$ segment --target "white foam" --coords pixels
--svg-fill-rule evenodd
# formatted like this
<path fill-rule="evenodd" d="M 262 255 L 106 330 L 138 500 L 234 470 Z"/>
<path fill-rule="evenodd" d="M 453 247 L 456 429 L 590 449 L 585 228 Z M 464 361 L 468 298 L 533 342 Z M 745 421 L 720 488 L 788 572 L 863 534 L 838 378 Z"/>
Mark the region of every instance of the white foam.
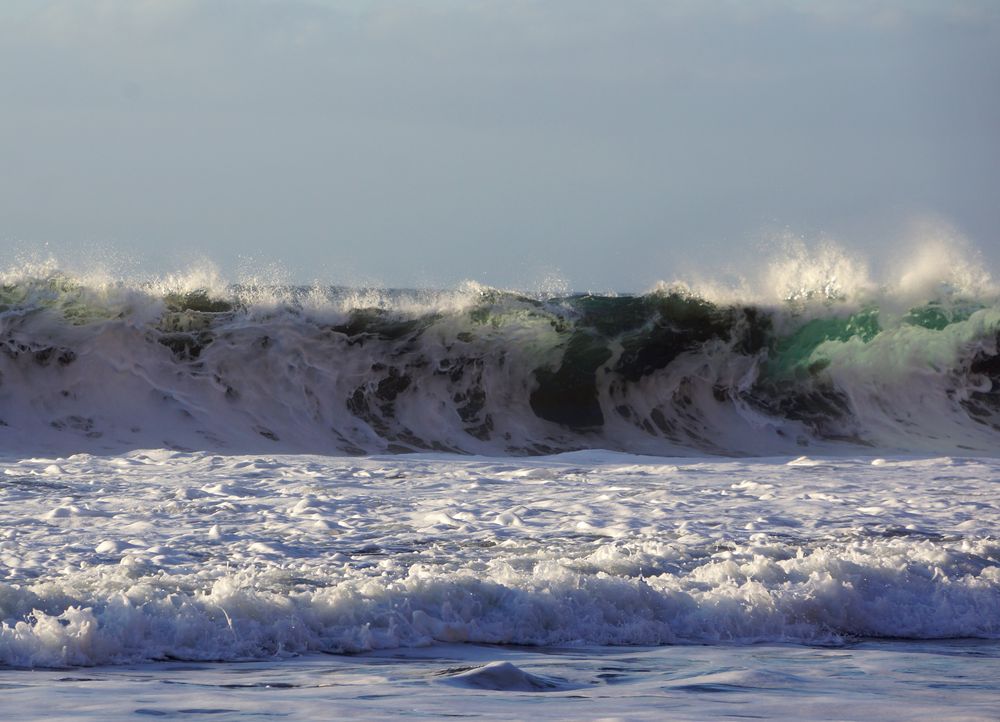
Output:
<path fill-rule="evenodd" d="M 541 459 L 499 459 L 435 456 L 346 459 L 306 456 L 227 456 L 142 450 L 122 456 L 2 460 L 7 519 L 0 519 L 0 660 L 7 664 L 55 666 L 160 659 L 244 659 L 316 651 L 356 651 L 458 642 L 546 645 L 785 642 L 836 643 L 858 636 L 906 638 L 971 637 L 1000 638 L 1000 548 L 992 481 L 1000 475 L 998 461 L 896 458 L 876 466 L 866 459 L 757 460 L 664 460 L 595 451 Z M 60 475 L 37 475 L 56 464 Z"/>

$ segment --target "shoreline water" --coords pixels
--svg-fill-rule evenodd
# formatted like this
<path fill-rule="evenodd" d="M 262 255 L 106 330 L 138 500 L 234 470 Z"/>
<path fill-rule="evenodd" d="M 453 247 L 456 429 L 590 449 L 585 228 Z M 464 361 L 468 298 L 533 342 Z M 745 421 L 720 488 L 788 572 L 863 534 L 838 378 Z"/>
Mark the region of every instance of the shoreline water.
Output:
<path fill-rule="evenodd" d="M 313 655 L 274 661 L 215 663 L 165 662 L 118 666 L 25 671 L 0 668 L 6 715 L 15 720 L 137 720 L 153 718 L 238 720 L 263 719 L 379 719 L 416 718 L 643 720 L 757 719 L 840 720 L 996 720 L 995 701 L 1000 685 L 1000 642 L 959 640 L 909 641 L 864 640 L 840 647 L 809 647 L 780 645 L 565 648 L 535 649 L 474 645 L 451 645 L 350 655 Z"/>

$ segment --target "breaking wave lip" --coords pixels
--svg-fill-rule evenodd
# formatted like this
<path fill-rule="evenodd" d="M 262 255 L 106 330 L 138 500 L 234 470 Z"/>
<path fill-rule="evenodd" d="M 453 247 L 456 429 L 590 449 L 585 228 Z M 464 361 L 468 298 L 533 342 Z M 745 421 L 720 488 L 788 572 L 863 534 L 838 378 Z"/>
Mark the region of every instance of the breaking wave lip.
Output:
<path fill-rule="evenodd" d="M 867 449 L 897 452 L 997 455 L 1000 445 L 1000 303 L 991 292 L 976 297 L 939 284 L 920 304 L 890 296 L 851 299 L 829 294 L 796 296 L 783 305 L 716 303 L 679 287 L 662 288 L 641 296 L 580 295 L 540 299 L 472 285 L 450 292 L 265 287 L 199 288 L 114 283 L 102 285 L 54 272 L 42 277 L 19 277 L 0 286 L 0 448 L 45 452 L 114 451 L 146 447 L 248 451 L 262 450 L 360 454 L 427 450 L 490 454 L 543 454 L 591 447 L 665 455 L 761 455 Z"/>

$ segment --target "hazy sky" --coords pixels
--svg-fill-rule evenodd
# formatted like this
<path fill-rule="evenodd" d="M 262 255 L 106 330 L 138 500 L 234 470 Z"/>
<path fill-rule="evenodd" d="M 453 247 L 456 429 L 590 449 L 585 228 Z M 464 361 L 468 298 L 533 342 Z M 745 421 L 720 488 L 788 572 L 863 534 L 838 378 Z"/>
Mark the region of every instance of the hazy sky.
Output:
<path fill-rule="evenodd" d="M 554 273 L 577 289 L 638 290 L 693 269 L 739 270 L 776 233 L 836 237 L 851 248 L 890 249 L 917 218 L 942 218 L 978 246 L 995 269 L 1000 253 L 1000 1 L 876 2 L 565 0 L 372 0 L 3 0 L 0 20 L 0 256 L 47 242 L 61 254 L 118 253 L 140 260 L 151 273 L 185 267 L 197 255 L 213 259 L 228 274 L 243 266 L 281 264 L 293 280 L 447 286 L 466 278 L 501 286 L 531 286 Z"/>

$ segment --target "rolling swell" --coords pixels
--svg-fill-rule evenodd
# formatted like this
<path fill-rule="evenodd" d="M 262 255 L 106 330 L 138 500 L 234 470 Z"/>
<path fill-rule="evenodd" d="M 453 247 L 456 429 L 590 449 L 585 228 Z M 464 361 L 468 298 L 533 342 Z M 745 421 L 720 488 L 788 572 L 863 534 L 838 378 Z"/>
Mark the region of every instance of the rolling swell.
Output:
<path fill-rule="evenodd" d="M 469 453 L 540 454 L 583 448 L 605 448 L 656 454 L 769 454 L 816 448 L 995 454 L 1000 447 L 1000 308 L 990 300 L 934 301 L 890 314 L 877 304 L 827 304 L 818 309 L 722 304 L 675 291 L 620 297 L 584 295 L 542 300 L 478 287 L 455 293 L 386 292 L 376 303 L 343 289 L 274 289 L 266 302 L 235 287 L 222 294 L 200 290 L 164 293 L 149 287 L 97 286 L 55 275 L 0 286 L 0 449 L 88 451 L 144 447 L 368 453 L 428 450 Z"/>

